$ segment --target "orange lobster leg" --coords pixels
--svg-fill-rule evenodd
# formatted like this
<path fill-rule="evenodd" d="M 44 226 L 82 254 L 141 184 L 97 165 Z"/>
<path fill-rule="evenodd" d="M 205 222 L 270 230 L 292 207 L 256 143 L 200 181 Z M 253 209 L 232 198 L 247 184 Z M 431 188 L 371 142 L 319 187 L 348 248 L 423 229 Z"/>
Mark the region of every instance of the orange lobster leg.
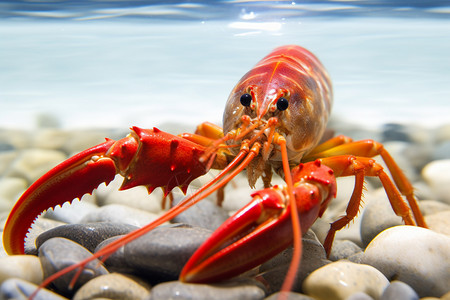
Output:
<path fill-rule="evenodd" d="M 364 140 L 355 142 L 351 142 L 351 139 L 348 139 L 348 142 L 332 147 L 321 152 L 316 152 L 314 151 L 305 157 L 305 161 L 314 160 L 320 158 L 324 158 L 342 155 L 352 155 L 360 157 L 372 157 L 380 155 L 387 166 L 398 189 L 406 198 L 413 213 L 415 219 L 418 226 L 427 227 L 419 208 L 414 193 L 413 187 L 400 168 L 396 163 L 387 150 L 385 150 L 382 144 L 371 140 Z M 378 176 L 376 175 L 367 175 L 370 176 Z"/>

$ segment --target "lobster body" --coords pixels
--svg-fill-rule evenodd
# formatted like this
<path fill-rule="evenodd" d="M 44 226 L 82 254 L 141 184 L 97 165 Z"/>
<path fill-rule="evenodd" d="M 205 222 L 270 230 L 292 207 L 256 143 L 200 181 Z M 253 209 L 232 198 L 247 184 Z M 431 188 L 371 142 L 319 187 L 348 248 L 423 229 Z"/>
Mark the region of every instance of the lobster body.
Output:
<path fill-rule="evenodd" d="M 110 140 L 86 150 L 62 163 L 44 175 L 23 194 L 10 213 L 4 229 L 3 241 L 8 254 L 22 254 L 25 235 L 33 220 L 44 210 L 90 193 L 102 182 L 109 183 L 118 173 L 124 177 L 121 190 L 144 184 L 150 193 L 155 187 L 162 187 L 166 196 L 177 185 L 185 193 L 190 182 L 213 168 L 222 169 L 218 175 L 153 222 L 113 242 L 84 261 L 55 273 L 44 281 L 41 286 L 45 286 L 55 279 L 73 270 L 82 268 L 90 261 L 99 257 L 106 257 L 124 245 L 162 224 L 214 192 L 220 190 L 239 173 L 246 169 L 250 186 L 254 186 L 257 179 L 262 178 L 265 188 L 252 194 L 251 201 L 221 226 L 197 251 L 187 263 L 180 276 L 181 280 L 189 282 L 211 282 L 230 278 L 254 267 L 275 255 L 291 244 L 294 244 L 294 255 L 282 290 L 290 290 L 301 259 L 301 236 L 325 210 L 336 193 L 335 176 L 355 176 L 355 188 L 344 216 L 332 223 L 324 244 L 325 250 L 329 255 L 335 232 L 350 223 L 359 211 L 365 176 L 374 176 L 380 179 L 396 214 L 402 217 L 406 224 L 426 226 L 417 204 L 411 184 L 383 146 L 371 140 L 355 142 L 345 136 L 338 136 L 318 145 L 325 130 L 332 104 L 332 89 L 329 77 L 319 60 L 307 50 L 298 46 L 290 45 L 278 48 L 264 58 L 238 82 L 228 98 L 223 119 L 224 129 L 209 123 L 200 124 L 195 134 L 188 133 L 176 136 L 154 129 L 147 130 L 134 127 L 128 136 L 118 141 Z M 273 170 L 286 180 L 285 186 L 270 186 Z M 381 156 L 392 176 L 392 181 L 372 156 Z M 401 195 L 406 197 L 409 207 Z"/>

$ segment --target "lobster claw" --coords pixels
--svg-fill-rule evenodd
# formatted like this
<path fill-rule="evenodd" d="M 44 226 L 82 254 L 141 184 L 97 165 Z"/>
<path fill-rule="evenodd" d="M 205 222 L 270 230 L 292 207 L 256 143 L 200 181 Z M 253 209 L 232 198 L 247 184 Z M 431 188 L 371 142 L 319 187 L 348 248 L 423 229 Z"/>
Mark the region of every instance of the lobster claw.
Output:
<path fill-rule="evenodd" d="M 45 174 L 27 189 L 17 202 L 10 213 L 4 228 L 3 235 L 4 248 L 8 254 L 24 254 L 24 242 L 27 232 L 38 215 L 46 210 L 71 201 L 76 198 L 80 198 L 85 194 L 90 193 L 102 183 L 108 184 L 118 173 L 125 177 L 120 190 L 128 189 L 140 185 L 146 186 L 149 192 L 158 187 L 162 187 L 167 195 L 177 185 L 185 192 L 189 183 L 194 179 L 206 173 L 207 169 L 199 160 L 200 156 L 204 153 L 204 147 L 180 137 L 163 132 L 156 128 L 150 129 L 144 129 L 133 127 L 131 133 L 126 137 L 117 141 L 108 139 L 103 143 L 86 150 L 72 157 L 58 165 Z"/>
<path fill-rule="evenodd" d="M 237 212 L 218 228 L 204 244 L 200 246 L 186 264 L 180 275 L 180 281 L 195 283 L 205 283 L 228 279 L 251 269 L 273 257 L 293 243 L 293 231 L 291 217 L 291 205 L 288 201 L 288 194 L 286 186 L 276 186 L 258 191 L 252 194 L 253 200 Z M 292 170 L 292 175 L 295 183 L 294 188 L 295 205 L 297 205 L 301 228 L 304 235 L 324 209 L 330 200 L 336 193 L 336 183 L 331 169 L 316 162 L 304 163 Z"/>

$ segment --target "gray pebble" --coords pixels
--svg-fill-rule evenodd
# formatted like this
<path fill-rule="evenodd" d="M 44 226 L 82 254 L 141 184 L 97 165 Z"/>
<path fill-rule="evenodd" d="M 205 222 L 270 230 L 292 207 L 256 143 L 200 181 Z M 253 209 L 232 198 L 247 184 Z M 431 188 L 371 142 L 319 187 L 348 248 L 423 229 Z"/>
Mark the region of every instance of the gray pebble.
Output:
<path fill-rule="evenodd" d="M 382 141 L 383 143 L 389 141 L 398 141 L 411 142 L 410 132 L 407 127 L 401 124 L 392 123 L 388 123 L 383 125 L 382 130 Z"/>
<path fill-rule="evenodd" d="M 317 239 L 311 229 L 305 236 L 302 241 L 303 246 L 302 251 L 302 259 L 292 291 L 298 292 L 302 291 L 301 287 L 304 280 L 311 272 L 331 262 L 326 259 L 326 253 L 321 243 Z M 259 270 L 262 274 L 262 276 L 267 283 L 269 292 L 272 293 L 280 290 L 283 283 L 292 258 L 293 251 L 293 247 L 290 247 L 279 254 L 261 265 Z"/>
<path fill-rule="evenodd" d="M 367 246 L 374 237 L 384 230 L 391 227 L 404 224 L 402 218 L 396 215 L 393 210 L 387 197 L 383 189 L 379 189 L 370 196 L 372 197 L 368 202 L 362 215 L 361 224 L 361 238 L 364 246 Z"/>
<path fill-rule="evenodd" d="M 346 259 L 349 257 L 358 253 L 362 253 L 362 249 L 357 245 L 353 242 L 348 240 L 335 240 L 333 244 L 329 258 L 332 261 L 336 261 L 342 259 Z"/>
<path fill-rule="evenodd" d="M 172 222 L 179 223 L 183 223 L 208 229 L 212 230 L 216 229 L 229 218 L 228 213 L 223 209 L 214 203 L 207 200 L 203 200 L 188 209 L 174 218 Z M 175 205 L 183 198 L 175 199 L 173 204 Z"/>
<path fill-rule="evenodd" d="M 292 292 L 282 293 L 284 292 L 278 292 L 273 294 L 268 297 L 264 298 L 264 300 L 278 300 L 281 294 L 287 294 L 284 299 L 287 300 L 314 300 L 314 298 L 308 296 L 303 294 Z"/>
<path fill-rule="evenodd" d="M 87 194 L 82 197 L 82 201 L 78 200 L 74 200 L 71 204 L 65 202 L 63 206 L 58 206 L 52 209 L 47 210 L 44 215 L 46 218 L 55 220 L 60 221 L 66 223 L 73 224 L 80 223 L 83 217 L 98 208 L 97 204 L 91 203 L 95 201 L 95 196 Z"/>
<path fill-rule="evenodd" d="M 132 276 L 115 273 L 100 276 L 93 279 L 88 282 L 79 289 L 74 296 L 72 300 L 95 299 L 103 298 L 110 299 L 115 299 L 128 300 L 143 299 L 149 295 L 150 291 L 150 286 L 141 280 Z"/>
<path fill-rule="evenodd" d="M 0 287 L 0 299 L 5 300 L 26 300 L 37 290 L 38 286 L 32 283 L 26 281 L 22 279 L 15 278 L 11 278 L 2 283 Z M 68 299 L 46 289 L 41 289 L 36 295 L 33 299 L 36 300 L 66 300 Z"/>
<path fill-rule="evenodd" d="M 156 285 L 152 290 L 149 298 L 145 300 L 159 300 L 166 299 L 189 300 L 193 299 L 200 300 L 208 300 L 212 299 L 219 300 L 233 300 L 237 299 L 256 300 L 263 300 L 265 293 L 258 283 L 253 280 L 247 279 L 240 279 L 236 279 L 221 283 L 206 285 L 208 284 L 190 284 L 177 281 L 168 282 Z"/>
<path fill-rule="evenodd" d="M 39 257 L 41 261 L 44 272 L 44 277 L 46 278 L 55 273 L 65 268 L 92 256 L 92 253 L 85 248 L 74 242 L 64 238 L 52 238 L 43 243 L 39 249 Z M 74 289 L 76 290 L 85 283 L 95 277 L 101 275 L 109 273 L 98 260 L 94 260 L 86 265 L 76 282 Z M 76 272 L 77 271 L 72 271 L 53 281 L 53 284 L 60 292 L 69 294 L 74 291 L 69 290 L 68 286 Z"/>
<path fill-rule="evenodd" d="M 120 223 L 115 223 L 102 222 L 98 223 L 74 224 L 63 225 L 49 230 L 39 235 L 36 240 L 36 244 L 38 248 L 48 239 L 56 237 L 61 237 L 69 239 L 81 245 L 90 251 L 93 252 L 98 245 L 103 241 L 111 237 L 126 234 L 138 228 L 138 227 L 131 225 Z"/>
<path fill-rule="evenodd" d="M 446 141 L 444 142 L 439 144 L 434 147 L 433 155 L 432 159 L 435 160 L 437 160 L 450 159 L 450 141 Z"/>
<path fill-rule="evenodd" d="M 134 241 L 129 243 L 110 256 L 105 262 L 108 267 L 121 270 L 125 270 L 130 269 L 139 274 L 145 275 L 148 279 L 165 280 L 173 280 L 177 279 L 183 267 L 187 261 L 195 251 L 210 235 L 211 231 L 198 227 L 174 226 L 160 226 Z M 99 245 L 97 250 L 107 244 L 111 239 Z"/>
<path fill-rule="evenodd" d="M 417 300 L 420 298 L 419 297 L 415 291 L 407 284 L 403 282 L 399 281 L 392 281 L 386 288 L 381 296 L 380 300 Z"/>

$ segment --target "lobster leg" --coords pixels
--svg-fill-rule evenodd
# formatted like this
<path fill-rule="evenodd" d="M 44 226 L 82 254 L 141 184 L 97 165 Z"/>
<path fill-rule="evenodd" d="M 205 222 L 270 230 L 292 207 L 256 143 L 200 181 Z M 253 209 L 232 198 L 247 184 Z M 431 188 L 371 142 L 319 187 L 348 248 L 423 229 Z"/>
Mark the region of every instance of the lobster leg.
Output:
<path fill-rule="evenodd" d="M 320 161 L 334 170 L 336 177 L 343 176 L 355 176 L 355 187 L 346 210 L 346 215 L 333 222 L 327 235 L 324 244 L 327 255 L 329 255 L 336 231 L 341 229 L 348 224 L 357 214 L 360 208 L 364 181 L 364 176 L 375 176 L 379 178 L 382 183 L 394 212 L 403 219 L 406 225 L 416 225 L 412 217 L 410 208 L 403 199 L 399 191 L 386 173 L 381 165 L 377 163 L 374 159 L 363 157 L 358 157 L 351 155 L 337 156 L 320 159 Z"/>
<path fill-rule="evenodd" d="M 334 147 L 332 147 L 321 152 L 314 152 L 309 154 L 305 157 L 305 161 L 314 160 L 320 158 L 328 158 L 333 156 L 346 155 L 352 155 L 360 157 L 372 157 L 380 155 L 387 166 L 398 189 L 406 198 L 412 211 L 417 224 L 419 226 L 427 228 L 427 226 L 418 206 L 414 193 L 413 187 L 400 168 L 396 163 L 387 150 L 384 149 L 383 145 L 372 140 L 364 140 L 355 142 L 351 142 L 351 139 L 346 140 L 348 141 Z"/>

